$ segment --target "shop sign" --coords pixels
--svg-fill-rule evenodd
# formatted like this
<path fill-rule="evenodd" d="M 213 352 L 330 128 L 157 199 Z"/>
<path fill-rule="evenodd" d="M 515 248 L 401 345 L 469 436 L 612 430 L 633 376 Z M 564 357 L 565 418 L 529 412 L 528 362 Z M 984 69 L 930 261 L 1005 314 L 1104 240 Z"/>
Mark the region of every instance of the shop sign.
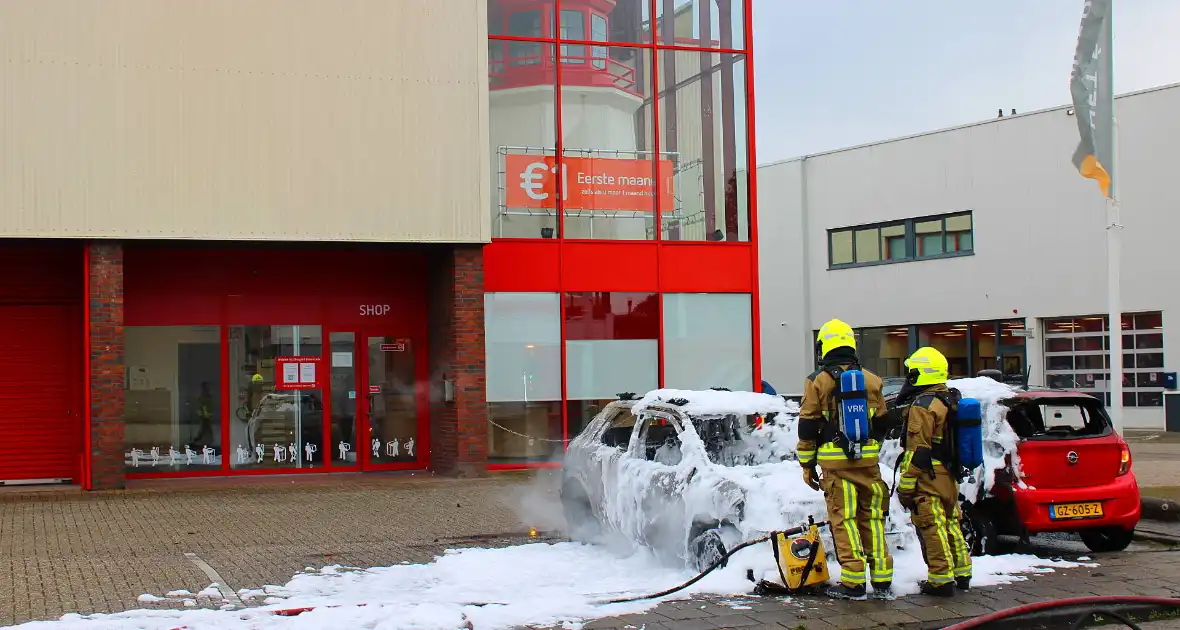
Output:
<path fill-rule="evenodd" d="M 381 394 L 381 385 L 370 385 L 368 389 L 368 394 Z"/>
<path fill-rule="evenodd" d="M 389 304 L 361 304 L 359 307 L 359 312 L 360 316 L 382 316 L 386 315 L 390 312 L 391 308 Z"/>
<path fill-rule="evenodd" d="M 562 166 L 562 184 L 565 208 L 595 211 L 625 211 L 652 212 L 653 198 L 658 191 L 660 213 L 671 213 L 675 210 L 673 161 L 664 159 L 659 161 L 658 177 L 653 178 L 653 164 L 651 160 L 602 157 L 565 157 Z M 505 156 L 505 205 L 510 208 L 556 209 L 557 169 L 555 156 L 541 156 L 509 154 Z"/>
<path fill-rule="evenodd" d="M 380 344 L 380 350 L 384 352 L 404 352 L 406 348 L 407 340 L 399 339 L 394 343 Z"/>
<path fill-rule="evenodd" d="M 320 388 L 318 367 L 322 357 L 316 356 L 283 356 L 275 358 L 276 379 L 275 390 L 292 390 L 315 389 Z"/>

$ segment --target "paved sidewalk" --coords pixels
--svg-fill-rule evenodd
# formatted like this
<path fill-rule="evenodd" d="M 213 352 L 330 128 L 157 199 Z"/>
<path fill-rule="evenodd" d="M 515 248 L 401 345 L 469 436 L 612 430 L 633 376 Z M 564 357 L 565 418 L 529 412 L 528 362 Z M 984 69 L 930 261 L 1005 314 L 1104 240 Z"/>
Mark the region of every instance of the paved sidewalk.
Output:
<path fill-rule="evenodd" d="M 276 477 L 230 480 L 153 482 L 128 491 L 104 493 L 0 491 L 0 625 L 57 617 L 66 612 L 115 612 L 142 606 L 135 599 L 141 594 L 186 589 L 196 594 L 213 581 L 184 554 L 195 553 L 235 589 L 284 584 L 306 567 L 339 564 L 362 567 L 387 566 L 403 561 L 426 562 L 447 548 L 519 544 L 529 537 L 521 516 L 523 490 L 534 485 L 521 475 L 507 474 L 481 479 L 449 479 L 420 475 L 357 475 Z M 542 480 L 539 487 L 544 491 L 556 484 Z"/>
<path fill-rule="evenodd" d="M 640 628 L 647 630 L 694 630 L 738 628 L 753 630 L 853 630 L 878 627 L 915 629 L 942 628 L 955 622 L 1028 603 L 1094 595 L 1136 595 L 1180 597 L 1180 552 L 1144 551 L 1091 555 L 1101 566 L 1056 569 L 1054 573 L 1030 575 L 1028 581 L 1002 586 L 977 588 L 951 599 L 911 596 L 893 601 L 837 602 L 818 597 L 778 598 L 743 597 L 711 598 L 666 603 L 647 614 L 597 620 L 586 625 L 585 630 Z M 995 628 L 1013 626 L 1001 624 Z"/>
<path fill-rule="evenodd" d="M 152 482 L 121 493 L 0 491 L 0 625 L 55 618 L 66 612 L 115 612 L 142 606 L 135 599 L 144 592 L 160 595 L 177 588 L 197 592 L 216 580 L 234 590 L 288 582 L 301 569 L 332 564 L 366 567 L 428 561 L 447 548 L 502 546 L 527 542 L 529 525 L 548 532 L 562 526 L 556 501 L 556 474 L 546 471 L 538 474 L 499 474 L 487 478 L 455 480 L 423 475 L 344 475 Z M 1132 552 L 1095 557 L 1103 566 L 1032 576 L 1029 581 L 1007 587 L 979 589 L 949 602 L 916 596 L 893 602 L 834 602 L 812 598 L 795 600 L 716 598 L 668 603 L 641 617 L 593 621 L 587 628 L 644 627 L 648 630 L 740 627 L 829 629 L 932 624 L 1027 602 L 1084 594 L 1143 594 L 1180 596 L 1180 553 L 1149 551 L 1150 547 L 1136 542 Z M 1039 550 L 1045 556 L 1084 553 L 1079 543 L 1049 540 Z M 187 554 L 193 554 L 220 575 L 213 581 Z"/>

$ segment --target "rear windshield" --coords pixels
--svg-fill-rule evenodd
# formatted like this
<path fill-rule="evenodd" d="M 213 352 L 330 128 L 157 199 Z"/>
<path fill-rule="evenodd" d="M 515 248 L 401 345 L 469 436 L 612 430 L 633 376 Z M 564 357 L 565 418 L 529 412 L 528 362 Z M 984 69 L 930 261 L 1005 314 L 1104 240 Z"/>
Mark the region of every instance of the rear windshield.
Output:
<path fill-rule="evenodd" d="M 1065 438 L 1095 437 L 1108 434 L 1111 429 L 1110 421 L 1100 403 L 1081 400 L 1031 400 L 1005 403 L 1009 408 L 1006 419 L 1014 431 L 1022 438 L 1060 439 Z"/>

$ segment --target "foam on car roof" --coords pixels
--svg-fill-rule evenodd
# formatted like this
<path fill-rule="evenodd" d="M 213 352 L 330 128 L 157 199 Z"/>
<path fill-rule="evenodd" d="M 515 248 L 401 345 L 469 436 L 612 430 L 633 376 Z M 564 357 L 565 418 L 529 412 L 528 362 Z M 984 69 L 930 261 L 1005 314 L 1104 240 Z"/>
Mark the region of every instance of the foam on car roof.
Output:
<path fill-rule="evenodd" d="M 769 413 L 790 414 L 798 414 L 798 404 L 789 402 L 780 397 L 761 393 L 737 391 L 661 389 L 647 393 L 631 410 L 636 414 L 642 413 L 647 407 L 657 403 L 667 403 L 675 398 L 689 401 L 679 406 L 685 413 L 694 415 L 757 414 L 764 415 Z"/>

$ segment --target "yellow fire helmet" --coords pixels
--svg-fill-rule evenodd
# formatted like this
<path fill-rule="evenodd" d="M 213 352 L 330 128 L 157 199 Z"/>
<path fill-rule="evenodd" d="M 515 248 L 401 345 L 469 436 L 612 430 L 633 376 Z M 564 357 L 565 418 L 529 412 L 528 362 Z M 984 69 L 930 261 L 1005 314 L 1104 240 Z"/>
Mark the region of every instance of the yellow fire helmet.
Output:
<path fill-rule="evenodd" d="M 261 374 L 256 373 L 251 377 L 251 381 L 254 383 L 260 383 L 264 381 L 264 379 Z"/>
<path fill-rule="evenodd" d="M 948 379 L 949 370 L 947 358 L 933 347 L 923 347 L 914 352 L 904 363 L 907 369 L 912 373 L 916 372 L 917 376 L 913 380 L 913 385 L 920 386 L 945 383 Z"/>
<path fill-rule="evenodd" d="M 832 319 L 822 325 L 818 333 L 816 341 L 821 357 L 826 355 L 835 348 L 846 347 L 856 350 L 856 343 L 853 329 L 846 323 L 838 319 Z"/>

